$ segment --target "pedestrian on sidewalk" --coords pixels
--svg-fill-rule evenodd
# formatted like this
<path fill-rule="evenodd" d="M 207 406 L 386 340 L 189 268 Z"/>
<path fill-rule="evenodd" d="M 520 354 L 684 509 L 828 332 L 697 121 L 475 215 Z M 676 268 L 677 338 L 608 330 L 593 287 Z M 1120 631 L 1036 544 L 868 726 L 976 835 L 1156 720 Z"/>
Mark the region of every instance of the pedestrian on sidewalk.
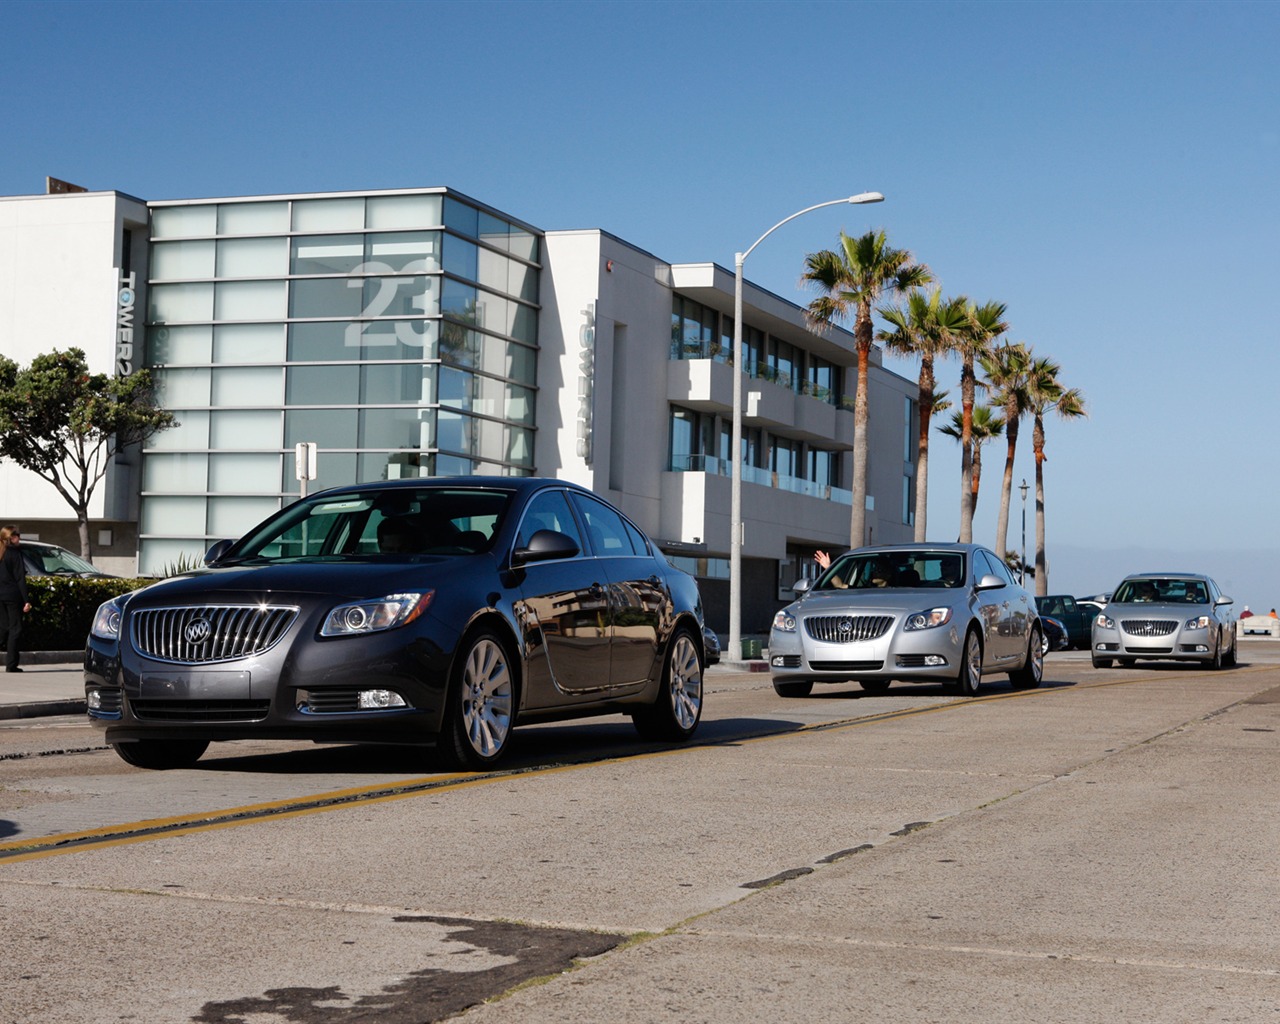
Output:
<path fill-rule="evenodd" d="M 23 672 L 19 665 L 19 641 L 22 630 L 22 619 L 31 609 L 26 580 L 26 569 L 20 549 L 20 531 L 16 526 L 8 525 L 0 528 L 0 641 L 5 647 L 5 672 Z"/>

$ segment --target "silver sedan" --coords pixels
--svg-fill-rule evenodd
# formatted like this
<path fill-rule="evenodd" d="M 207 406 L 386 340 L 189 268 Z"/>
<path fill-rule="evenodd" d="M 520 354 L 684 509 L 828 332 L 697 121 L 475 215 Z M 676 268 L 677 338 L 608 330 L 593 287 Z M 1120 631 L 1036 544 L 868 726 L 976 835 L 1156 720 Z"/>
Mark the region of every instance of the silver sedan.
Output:
<path fill-rule="evenodd" d="M 1005 672 L 1016 688 L 1039 687 L 1043 670 L 1042 629 L 1033 596 L 1017 583 L 1004 563 L 991 550 L 970 544 L 915 544 L 857 549 L 840 556 L 815 581 L 801 580 L 794 586 L 799 598 L 777 613 L 770 633 L 769 660 L 775 692 L 784 697 L 807 696 L 815 682 L 859 682 L 864 690 L 883 693 L 892 680 L 944 682 L 953 692 L 972 697 L 978 690 L 983 674 Z"/>
<path fill-rule="evenodd" d="M 1139 658 L 1153 659 L 1192 660 L 1213 668 L 1236 664 L 1235 616 L 1231 612 L 1232 598 L 1223 595 L 1212 578 L 1198 573 L 1146 574 L 1129 575 L 1121 582 L 1102 611 L 1095 616 L 1092 627 L 1092 664 L 1099 669 L 1111 666 L 1113 659 L 1123 666 L 1131 665 Z"/>

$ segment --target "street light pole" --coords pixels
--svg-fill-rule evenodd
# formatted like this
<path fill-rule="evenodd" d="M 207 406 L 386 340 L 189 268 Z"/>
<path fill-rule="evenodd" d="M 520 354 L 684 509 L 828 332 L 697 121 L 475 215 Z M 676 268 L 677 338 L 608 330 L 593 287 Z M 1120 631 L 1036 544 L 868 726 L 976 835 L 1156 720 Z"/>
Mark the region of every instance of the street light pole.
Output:
<path fill-rule="evenodd" d="M 786 217 L 762 234 L 746 251 L 735 254 L 735 277 L 733 355 L 734 386 L 733 390 L 731 452 L 730 594 L 729 603 L 729 658 L 742 658 L 741 611 L 741 558 L 743 531 L 741 495 L 742 473 L 742 428 L 744 377 L 742 345 L 743 323 L 743 264 L 752 251 L 770 234 L 795 218 L 824 207 L 842 204 L 864 204 L 884 201 L 883 195 L 876 192 L 865 192 L 848 197 L 815 204 Z"/>
<path fill-rule="evenodd" d="M 1026 546 L 1026 503 L 1028 491 L 1028 487 L 1025 477 L 1020 485 L 1020 489 L 1022 500 L 1022 545 L 1020 571 L 1020 584 L 1025 584 Z"/>

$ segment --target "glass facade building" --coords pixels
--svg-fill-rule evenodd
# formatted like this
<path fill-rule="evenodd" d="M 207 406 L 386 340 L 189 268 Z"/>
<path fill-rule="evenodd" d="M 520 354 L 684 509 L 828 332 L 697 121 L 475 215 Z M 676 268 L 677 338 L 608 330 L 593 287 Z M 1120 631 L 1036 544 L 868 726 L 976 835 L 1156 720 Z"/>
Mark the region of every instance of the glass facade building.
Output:
<path fill-rule="evenodd" d="M 145 357 L 156 379 L 159 402 L 177 416 L 178 425 L 153 437 L 142 454 L 139 570 L 153 573 L 222 537 L 234 537 L 300 494 L 293 449 L 305 441 L 318 445 L 317 475 L 308 490 L 356 480 L 476 473 L 525 476 L 533 471 L 541 234 L 442 188 L 419 191 L 152 203 Z"/>

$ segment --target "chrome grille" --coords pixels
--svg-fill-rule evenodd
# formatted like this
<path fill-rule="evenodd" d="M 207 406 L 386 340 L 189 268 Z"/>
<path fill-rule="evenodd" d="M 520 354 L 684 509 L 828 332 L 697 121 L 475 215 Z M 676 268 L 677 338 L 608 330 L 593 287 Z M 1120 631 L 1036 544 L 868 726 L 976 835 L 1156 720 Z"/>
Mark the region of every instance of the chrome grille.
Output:
<path fill-rule="evenodd" d="M 877 639 L 887 633 L 894 621 L 893 616 L 885 615 L 833 615 L 831 616 L 812 616 L 804 619 L 806 632 L 814 640 L 827 643 L 842 643 L 863 642 Z"/>
<path fill-rule="evenodd" d="M 240 605 L 236 606 L 190 606 L 139 610 L 131 615 L 131 639 L 135 649 L 151 658 L 176 664 L 202 664 L 238 660 L 265 653 L 278 643 L 298 615 L 298 608 L 293 606 Z"/>
<path fill-rule="evenodd" d="M 1165 636 L 1174 632 L 1178 627 L 1178 623 L 1174 621 L 1162 620 L 1144 620 L 1121 620 L 1121 627 L 1127 635 L 1139 637 L 1152 637 Z"/>

